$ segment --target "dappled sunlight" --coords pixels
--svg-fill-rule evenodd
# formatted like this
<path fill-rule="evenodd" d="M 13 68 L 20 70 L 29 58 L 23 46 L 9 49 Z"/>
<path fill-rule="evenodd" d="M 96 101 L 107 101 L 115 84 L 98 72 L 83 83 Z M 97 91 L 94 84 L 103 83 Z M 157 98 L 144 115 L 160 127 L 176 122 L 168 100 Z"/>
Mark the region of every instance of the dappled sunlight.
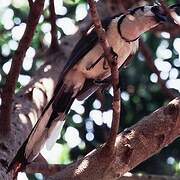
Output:
<path fill-rule="evenodd" d="M 166 82 L 166 86 L 169 88 L 173 88 L 179 91 L 180 93 L 180 79 L 171 79 Z"/>
<path fill-rule="evenodd" d="M 43 40 L 43 43 L 48 46 L 50 45 L 51 41 L 51 36 L 50 32 L 46 32 L 48 33 L 45 33 Z"/>
<path fill-rule="evenodd" d="M 34 109 L 30 109 L 32 110 L 28 113 L 29 118 L 31 119 L 31 123 L 33 127 L 34 127 L 37 121 L 38 116 L 37 118 L 37 113 Z"/>
<path fill-rule="evenodd" d="M 80 101 L 76 100 L 75 100 L 72 105 L 71 108 L 71 110 L 73 110 L 77 113 L 82 115 L 83 114 L 85 110 L 84 107 Z"/>
<path fill-rule="evenodd" d="M 150 75 L 150 81 L 154 83 L 157 83 L 158 82 L 158 78 L 157 74 L 153 73 Z"/>
<path fill-rule="evenodd" d="M 46 159 L 48 163 L 53 164 L 57 164 L 61 163 L 59 161 L 61 155 L 63 151 L 63 145 L 59 144 L 56 143 L 52 148 L 50 151 L 46 149 L 46 146 L 44 146 L 44 147 L 41 151 L 41 153 L 45 159 Z"/>
<path fill-rule="evenodd" d="M 87 4 L 83 3 L 80 3 L 77 7 L 75 13 L 75 17 L 76 21 L 79 21 L 84 19 L 87 15 Z M 82 13 L 79 13 L 80 12 Z"/>
<path fill-rule="evenodd" d="M 26 173 L 22 172 L 19 172 L 17 178 L 17 180 L 28 180 L 27 175 L 26 177 Z"/>
<path fill-rule="evenodd" d="M 100 109 L 101 107 L 101 102 L 100 101 L 96 99 L 93 103 L 93 108 L 96 109 Z"/>
<path fill-rule="evenodd" d="M 62 28 L 63 32 L 67 35 L 71 35 L 76 33 L 78 29 L 78 28 L 79 27 L 75 26 L 75 22 L 71 19 L 66 17 L 62 18 L 57 19 L 56 23 L 58 27 Z"/>
<path fill-rule="evenodd" d="M 26 124 L 28 123 L 28 120 L 27 116 L 23 115 L 25 114 L 19 113 L 19 115 L 18 115 L 21 122 L 21 123 Z"/>
<path fill-rule="evenodd" d="M 175 161 L 174 157 L 168 157 L 166 161 L 168 163 L 166 164 L 172 165 L 176 162 Z"/>
<path fill-rule="evenodd" d="M 103 112 L 103 122 L 108 125 L 106 126 L 110 128 L 112 123 L 113 113 L 113 111 L 112 110 L 108 110 L 108 111 Z"/>
<path fill-rule="evenodd" d="M 121 97 L 124 101 L 128 101 L 130 97 L 129 93 L 125 91 L 121 92 Z"/>
<path fill-rule="evenodd" d="M 103 123 L 103 119 L 102 112 L 99 110 L 92 110 L 89 115 L 89 116 L 97 125 L 101 126 Z"/>
<path fill-rule="evenodd" d="M 162 32 L 161 35 L 163 38 L 168 39 L 170 38 L 170 33 L 166 32 Z"/>
<path fill-rule="evenodd" d="M 11 59 L 5 63 L 4 64 L 2 68 L 5 73 L 8 74 L 9 72 L 12 61 L 12 59 Z"/>
<path fill-rule="evenodd" d="M 54 0 L 55 12 L 57 15 L 64 15 L 67 13 L 67 9 L 64 5 L 63 7 L 63 0 Z"/>
<path fill-rule="evenodd" d="M 75 114 L 75 116 L 74 114 L 72 118 L 74 122 L 75 123 L 82 123 L 83 119 L 82 118 L 79 114 Z"/>
<path fill-rule="evenodd" d="M 11 50 L 15 51 L 17 49 L 18 45 L 17 41 L 13 40 L 9 40 L 8 45 Z"/>
<path fill-rule="evenodd" d="M 44 67 L 44 72 L 47 72 L 52 69 L 52 66 L 50 65 L 48 65 Z"/>
<path fill-rule="evenodd" d="M 48 98 L 48 102 L 52 96 L 53 92 L 52 90 L 54 89 L 55 85 L 55 84 L 54 80 L 50 77 L 48 78 L 42 78 L 40 79 L 40 83 L 45 87 L 47 96 Z M 39 84 L 38 82 L 35 86 L 37 85 L 38 88 Z"/>
<path fill-rule="evenodd" d="M 24 75 L 20 74 L 18 78 L 18 83 L 19 81 L 21 85 L 24 86 L 25 86 L 30 82 L 31 78 L 30 76 L 26 75 Z"/>
<path fill-rule="evenodd" d="M 20 40 L 22 37 L 26 28 L 26 24 L 25 23 L 21 23 L 20 25 L 14 27 L 11 32 L 12 34 L 12 39 L 16 41 L 20 41 Z"/>
<path fill-rule="evenodd" d="M 28 1 L 24 0 L 11 0 L 13 6 L 16 8 L 28 7 Z"/>
<path fill-rule="evenodd" d="M 0 19 L 1 22 L 6 30 L 10 30 L 14 25 L 13 19 L 12 19 L 14 15 L 14 11 L 12 9 L 9 8 L 5 9 L 5 10 Z"/>
<path fill-rule="evenodd" d="M 76 175 L 77 175 L 82 172 L 82 171 L 88 167 L 89 163 L 90 162 L 86 159 L 84 159 L 75 170 L 74 173 Z"/>
<path fill-rule="evenodd" d="M 158 69 L 160 71 L 166 72 L 166 73 L 170 71 L 172 67 L 170 63 L 161 59 L 157 58 L 159 59 L 157 59 L 153 62 L 155 62 L 155 65 Z"/>
<path fill-rule="evenodd" d="M 69 147 L 72 148 L 77 146 L 81 143 L 81 139 L 79 135 L 79 132 L 76 128 L 69 126 L 66 130 L 64 137 L 64 138 L 66 141 Z"/>

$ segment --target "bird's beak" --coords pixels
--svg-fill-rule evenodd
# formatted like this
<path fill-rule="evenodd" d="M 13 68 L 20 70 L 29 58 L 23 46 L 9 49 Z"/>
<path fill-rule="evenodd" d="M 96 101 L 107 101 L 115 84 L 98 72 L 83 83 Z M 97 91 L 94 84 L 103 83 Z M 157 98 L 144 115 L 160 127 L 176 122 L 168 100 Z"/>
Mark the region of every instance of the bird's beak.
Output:
<path fill-rule="evenodd" d="M 158 6 L 153 6 L 151 9 L 152 13 L 155 15 L 155 19 L 159 22 L 169 22 L 170 20 L 171 19 L 167 16 L 163 10 L 163 9 Z"/>

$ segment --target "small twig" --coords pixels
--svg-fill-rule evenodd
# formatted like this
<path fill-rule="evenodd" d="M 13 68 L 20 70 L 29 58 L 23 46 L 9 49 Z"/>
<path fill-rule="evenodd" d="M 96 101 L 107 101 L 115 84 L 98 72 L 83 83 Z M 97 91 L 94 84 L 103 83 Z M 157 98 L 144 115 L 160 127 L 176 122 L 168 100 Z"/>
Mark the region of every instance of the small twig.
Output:
<path fill-rule="evenodd" d="M 178 19 L 177 20 L 177 15 L 174 10 L 173 12 L 171 8 L 170 10 L 169 8 L 164 1 L 165 0 L 159 0 L 161 6 L 164 11 L 168 16 L 171 20 L 173 22 L 174 20 L 177 24 L 178 25 L 180 26 L 180 23 Z"/>
<path fill-rule="evenodd" d="M 56 51 L 60 48 L 59 47 L 57 36 L 56 20 L 56 16 L 54 4 L 54 0 L 50 0 L 50 6 L 49 4 L 50 14 L 51 30 L 51 44 L 49 50 L 52 52 Z"/>
<path fill-rule="evenodd" d="M 171 99 L 175 98 L 176 96 L 171 90 L 166 87 L 165 81 L 161 79 L 159 70 L 158 70 L 154 64 L 152 54 L 150 49 L 140 38 L 140 49 L 142 53 L 145 58 L 148 65 L 152 72 L 153 71 L 158 77 L 158 82 L 161 88 L 165 94 L 166 95 Z"/>
<path fill-rule="evenodd" d="M 39 172 L 37 173 L 43 173 L 41 174 L 46 175 L 48 176 L 53 175 L 58 172 L 59 172 L 67 166 L 65 165 L 53 164 L 49 164 L 34 162 L 33 162 L 26 167 L 26 172 L 31 174 L 35 173 Z"/>
<path fill-rule="evenodd" d="M 120 108 L 121 110 L 120 103 L 120 97 L 119 78 L 119 73 L 117 63 L 116 61 L 113 61 L 111 52 L 111 48 L 107 40 L 105 32 L 102 27 L 101 21 L 100 21 L 99 17 L 94 0 L 88 0 L 89 6 L 90 6 L 90 10 L 93 22 L 95 26 L 96 31 L 100 40 L 101 45 L 104 51 L 105 56 L 111 69 L 112 81 L 114 95 L 113 100 L 113 114 L 112 125 L 111 129 L 110 134 L 105 147 L 109 147 L 106 149 L 110 149 L 109 148 L 113 151 L 116 138 L 117 133 L 118 133 L 120 117 Z"/>
<path fill-rule="evenodd" d="M 33 6 L 33 0 L 28 0 L 29 6 L 31 10 Z"/>
<path fill-rule="evenodd" d="M 9 134 L 10 130 L 11 106 L 12 108 L 13 97 L 16 85 L 17 80 L 20 73 L 24 57 L 26 52 L 29 47 L 31 42 L 37 25 L 41 14 L 43 10 L 44 2 L 44 0 L 36 0 L 33 4 L 33 6 L 29 13 L 26 29 L 22 38 L 19 43 L 18 49 L 16 51 L 13 57 L 11 66 L 10 71 L 7 77 L 6 83 L 3 89 L 2 94 L 2 104 L 1 108 L 0 125 L 0 132 L 2 136 L 5 136 Z"/>

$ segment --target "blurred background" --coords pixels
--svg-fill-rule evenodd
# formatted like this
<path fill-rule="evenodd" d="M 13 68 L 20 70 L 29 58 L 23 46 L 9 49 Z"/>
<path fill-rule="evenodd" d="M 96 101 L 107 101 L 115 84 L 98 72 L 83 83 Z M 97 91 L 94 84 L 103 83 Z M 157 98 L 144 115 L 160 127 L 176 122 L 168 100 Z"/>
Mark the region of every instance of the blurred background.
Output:
<path fill-rule="evenodd" d="M 141 52 L 137 53 L 133 61 L 129 64 L 127 68 L 122 69 L 120 78 L 121 82 L 121 91 L 122 105 L 120 131 L 134 124 L 142 118 L 168 102 L 171 98 L 164 92 L 170 90 L 180 94 L 180 34 L 173 37 L 167 32 L 160 32 L 151 32 L 144 34 L 142 38 L 150 48 L 153 62 L 159 73 L 160 78 L 165 84 L 165 90 L 160 86 L 157 73 L 152 71 Z M 111 126 L 112 112 L 111 108 L 112 98 L 112 87 L 103 92 L 98 92 L 86 100 L 74 102 L 68 115 L 66 123 L 63 129 L 61 137 L 51 151 L 47 151 L 44 147 L 42 153 L 49 163 L 56 164 L 67 164 L 72 162 L 78 158 L 85 155 L 98 146 L 106 141 Z M 28 0 L 0 0 L 0 88 L 5 82 L 6 76 L 9 71 L 13 54 L 17 48 L 26 26 L 26 22 L 29 10 Z M 51 27 L 49 17 L 49 1 L 46 0 L 44 12 L 39 21 L 32 43 L 27 52 L 23 63 L 23 67 L 17 83 L 16 92 L 28 84 L 33 74 L 44 62 L 39 54 L 47 50 L 51 42 Z M 61 45 L 61 39 L 67 36 L 72 35 L 78 31 L 80 22 L 86 17 L 88 9 L 87 4 L 85 0 L 54 0 L 55 4 L 55 10 L 57 17 L 56 23 L 58 32 L 58 40 Z M 180 139 L 177 139 L 175 142 L 160 152 L 137 167 L 131 172 L 135 173 L 175 175 L 180 175 Z M 31 175 L 22 173 L 18 176 L 18 180 L 22 179 L 39 180 L 43 179 L 42 175 L 38 173 Z M 166 0 L 167 4 L 173 4 L 177 2 L 176 0 Z"/>

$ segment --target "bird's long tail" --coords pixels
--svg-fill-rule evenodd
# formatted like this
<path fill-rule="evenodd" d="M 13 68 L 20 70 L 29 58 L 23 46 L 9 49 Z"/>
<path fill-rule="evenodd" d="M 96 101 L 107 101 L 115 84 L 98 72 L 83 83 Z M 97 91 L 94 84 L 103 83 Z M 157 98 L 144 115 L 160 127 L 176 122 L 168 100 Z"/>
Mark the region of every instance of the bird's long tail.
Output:
<path fill-rule="evenodd" d="M 25 142 L 23 144 L 18 151 L 16 155 L 10 164 L 7 170 L 7 173 L 12 170 L 14 170 L 14 175 L 16 176 L 19 171 L 23 171 L 28 163 L 32 162 L 38 155 L 40 151 L 44 146 L 46 143 L 47 150 L 48 148 L 49 150 L 59 137 L 60 132 L 63 126 L 64 122 L 65 115 L 67 114 L 75 98 L 73 94 L 72 90 L 70 90 L 66 91 L 63 84 L 62 84 L 60 89 L 57 93 L 50 101 L 45 108 L 36 124 L 29 135 Z"/>

